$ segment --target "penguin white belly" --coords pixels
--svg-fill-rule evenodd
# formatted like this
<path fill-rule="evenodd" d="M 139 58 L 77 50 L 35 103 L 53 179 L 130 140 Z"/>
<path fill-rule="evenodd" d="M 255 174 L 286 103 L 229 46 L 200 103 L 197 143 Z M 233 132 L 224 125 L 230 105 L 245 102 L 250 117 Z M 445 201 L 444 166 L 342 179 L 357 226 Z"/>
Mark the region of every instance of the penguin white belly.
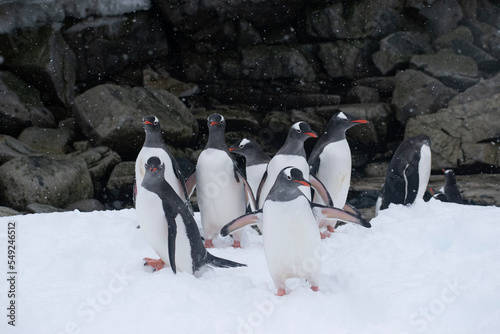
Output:
<path fill-rule="evenodd" d="M 196 189 L 202 224 L 206 239 L 211 239 L 218 234 L 223 226 L 232 220 L 244 214 L 246 210 L 246 200 L 243 182 L 237 182 L 235 178 L 233 161 L 225 151 L 210 148 L 204 150 L 199 157 L 196 170 Z M 233 234 L 238 241 L 240 233 Z"/>
<path fill-rule="evenodd" d="M 427 187 L 430 176 L 431 170 L 431 152 L 430 147 L 426 145 L 422 145 L 420 153 L 420 158 L 418 167 L 419 183 L 417 195 L 416 199 L 423 198 L 425 192 Z"/>
<path fill-rule="evenodd" d="M 350 184 L 352 163 L 351 152 L 347 140 L 342 140 L 326 145 L 323 151 L 320 155 L 320 166 L 317 172 L 316 176 L 324 185 L 332 198 L 335 207 L 342 208 L 346 201 Z M 315 196 L 314 203 L 325 204 L 319 196 Z"/>
<path fill-rule="evenodd" d="M 257 197 L 257 191 L 263 176 L 267 167 L 267 163 L 262 164 L 254 165 L 253 165 L 246 168 L 246 173 L 247 181 L 255 197 L 256 195 Z"/>
<path fill-rule="evenodd" d="M 179 196 L 180 198 L 185 199 L 184 192 L 180 183 L 175 174 L 171 159 L 164 149 L 158 148 L 147 147 L 143 147 L 139 153 L 136 160 L 135 169 L 135 174 L 137 185 L 138 187 L 141 184 L 145 174 L 145 164 L 150 157 L 157 156 L 165 165 L 165 179 L 172 187 Z"/>
<path fill-rule="evenodd" d="M 304 179 L 309 180 L 309 166 L 306 159 L 302 156 L 290 155 L 286 155 L 280 154 L 274 156 L 269 163 L 267 167 L 267 177 L 259 195 L 259 208 L 262 207 L 269 192 L 274 184 L 279 173 L 283 168 L 288 167 L 294 167 L 302 171 Z M 311 198 L 310 188 L 301 189 L 305 187 L 300 187 L 300 189 L 308 199 L 312 199 Z"/>
<path fill-rule="evenodd" d="M 318 280 L 321 270 L 321 241 L 318 226 L 306 197 L 301 196 L 291 202 L 282 202 L 266 201 L 263 210 L 263 237 L 264 249 L 269 271 L 274 282 L 278 289 L 284 288 L 286 279 L 293 277 L 304 278 L 308 279 L 312 285 L 318 286 Z"/>
<path fill-rule="evenodd" d="M 168 247 L 168 224 L 164 212 L 162 202 L 159 196 L 152 192 L 140 187 L 138 191 L 136 203 L 136 210 L 141 230 L 147 242 L 164 262 L 166 266 L 170 266 Z M 181 216 L 179 215 L 174 219 L 177 226 L 176 247 L 175 246 L 176 255 L 175 257 L 177 270 L 180 271 L 192 273 L 193 263 L 191 255 L 191 249 L 189 240 L 186 233 L 185 225 Z"/>

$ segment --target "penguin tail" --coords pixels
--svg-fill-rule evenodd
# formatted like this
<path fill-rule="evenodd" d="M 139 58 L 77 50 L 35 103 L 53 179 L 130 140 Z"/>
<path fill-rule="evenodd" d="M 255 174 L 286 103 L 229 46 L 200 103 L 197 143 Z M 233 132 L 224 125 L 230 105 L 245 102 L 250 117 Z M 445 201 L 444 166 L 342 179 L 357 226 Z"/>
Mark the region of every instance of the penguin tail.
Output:
<path fill-rule="evenodd" d="M 239 263 L 229 260 L 217 257 L 207 252 L 207 264 L 215 267 L 224 268 L 241 267 L 245 267 L 248 265 Z"/>

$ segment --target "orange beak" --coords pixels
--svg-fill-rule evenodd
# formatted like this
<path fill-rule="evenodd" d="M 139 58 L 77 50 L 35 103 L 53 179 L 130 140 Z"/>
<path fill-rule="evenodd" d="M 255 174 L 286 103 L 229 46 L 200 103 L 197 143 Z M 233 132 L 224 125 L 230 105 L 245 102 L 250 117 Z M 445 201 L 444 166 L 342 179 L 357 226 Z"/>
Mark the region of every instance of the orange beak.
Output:
<path fill-rule="evenodd" d="M 229 148 L 229 151 L 233 151 L 237 149 L 235 148 Z"/>
<path fill-rule="evenodd" d="M 151 125 L 154 123 L 150 123 L 152 122 L 146 120 L 146 122 L 145 120 L 143 124 L 146 124 Z"/>
<path fill-rule="evenodd" d="M 316 138 L 319 136 L 315 133 L 311 132 L 304 132 L 304 134 L 308 135 L 314 138 Z"/>
<path fill-rule="evenodd" d="M 211 122 L 210 125 L 211 126 L 213 126 L 218 124 L 220 123 L 213 121 L 215 122 Z"/>
<path fill-rule="evenodd" d="M 307 182 L 306 181 L 294 180 L 294 182 L 300 183 L 302 185 L 308 187 L 310 187 L 310 184 Z"/>
<path fill-rule="evenodd" d="M 369 121 L 365 120 L 359 119 L 361 120 L 354 120 L 350 122 L 353 123 L 359 123 L 364 124 L 369 123 L 367 122 Z"/>

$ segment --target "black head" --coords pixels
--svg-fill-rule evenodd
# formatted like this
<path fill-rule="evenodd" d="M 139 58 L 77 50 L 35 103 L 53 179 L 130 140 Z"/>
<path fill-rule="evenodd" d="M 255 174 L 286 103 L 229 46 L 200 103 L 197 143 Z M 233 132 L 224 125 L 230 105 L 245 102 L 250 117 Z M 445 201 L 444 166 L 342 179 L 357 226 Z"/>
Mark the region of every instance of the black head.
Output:
<path fill-rule="evenodd" d="M 280 177 L 284 180 L 284 184 L 285 184 L 290 187 L 296 187 L 303 186 L 310 187 L 311 185 L 304 177 L 302 171 L 296 168 L 292 167 L 285 167 L 280 173 Z"/>
<path fill-rule="evenodd" d="M 338 131 L 345 131 L 350 128 L 356 125 L 368 123 L 368 121 L 363 119 L 359 119 L 349 114 L 342 112 L 338 112 L 332 116 L 328 124 L 327 128 L 327 132 Z"/>
<path fill-rule="evenodd" d="M 420 147 L 424 145 L 431 147 L 431 142 L 430 138 L 426 135 L 421 134 L 413 137 L 408 138 L 407 140 L 410 144 L 415 146 Z"/>
<path fill-rule="evenodd" d="M 454 171 L 450 169 L 446 170 L 443 169 L 443 173 L 444 171 L 446 181 L 452 183 L 456 183 L 456 177 Z"/>
<path fill-rule="evenodd" d="M 309 138 L 317 138 L 318 134 L 312 130 L 309 124 L 305 122 L 301 121 L 298 122 L 292 125 L 289 131 L 288 137 L 293 138 L 299 138 L 304 140 L 304 141 Z"/>
<path fill-rule="evenodd" d="M 162 177 L 163 179 L 164 171 L 164 165 L 161 160 L 158 157 L 154 156 L 148 159 L 145 165 L 146 175 L 150 174 L 151 175 L 155 177 Z"/>
<path fill-rule="evenodd" d="M 256 143 L 248 139 L 244 138 L 241 140 L 229 147 L 229 151 L 235 153 L 245 156 L 252 153 L 251 152 L 255 147 Z"/>
<path fill-rule="evenodd" d="M 301 186 L 310 187 L 310 183 L 304 179 L 303 174 L 299 169 L 292 167 L 287 167 L 282 169 L 268 195 L 266 200 L 281 202 L 290 201 L 300 196 L 305 196 L 299 188 Z"/>
<path fill-rule="evenodd" d="M 213 114 L 209 116 L 207 120 L 207 124 L 209 129 L 209 131 L 212 131 L 214 129 L 216 129 L 224 131 L 226 126 L 224 117 L 222 115 L 218 114 Z"/>
<path fill-rule="evenodd" d="M 148 133 L 151 133 L 156 131 L 160 131 L 160 123 L 157 117 L 153 115 L 148 115 L 143 118 L 143 126 L 144 130 Z"/>

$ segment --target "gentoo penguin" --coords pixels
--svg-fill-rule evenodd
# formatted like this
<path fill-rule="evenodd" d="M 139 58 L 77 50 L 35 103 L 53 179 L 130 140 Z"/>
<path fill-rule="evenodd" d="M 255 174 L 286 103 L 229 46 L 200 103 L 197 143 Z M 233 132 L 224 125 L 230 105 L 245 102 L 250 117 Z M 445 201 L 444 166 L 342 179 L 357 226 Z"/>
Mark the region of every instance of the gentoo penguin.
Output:
<path fill-rule="evenodd" d="M 431 188 L 432 193 L 433 191 L 433 197 L 439 200 L 446 202 L 450 202 L 460 204 L 464 204 L 464 201 L 457 186 L 455 173 L 450 169 L 446 170 L 442 169 L 445 175 L 445 182 L 443 186 L 437 193 Z"/>
<path fill-rule="evenodd" d="M 380 206 L 377 211 L 387 209 L 390 203 L 409 205 L 419 198 L 423 198 L 429 180 L 431 167 L 431 142 L 429 137 L 425 135 L 418 135 L 407 139 L 402 142 L 394 154 L 389 164 L 384 185 L 382 190 L 381 197 L 379 202 Z"/>
<path fill-rule="evenodd" d="M 247 205 L 247 197 L 251 203 L 251 207 L 255 207 L 253 195 L 249 186 L 230 155 L 224 136 L 226 123 L 223 116 L 219 114 L 213 114 L 208 117 L 209 136 L 207 145 L 198 158 L 196 169 L 196 187 L 198 203 L 205 240 L 206 247 L 213 247 L 212 239 L 218 235 L 222 226 L 229 221 L 245 213 Z M 241 231 L 233 234 L 233 247 L 240 247 Z"/>
<path fill-rule="evenodd" d="M 301 170 L 305 178 L 309 181 L 309 166 L 306 159 L 306 153 L 304 147 L 304 142 L 310 138 L 317 138 L 317 133 L 311 130 L 310 125 L 304 121 L 299 121 L 291 126 L 284 144 L 269 162 L 256 195 L 258 207 L 261 208 L 280 171 L 285 167 L 292 166 Z M 309 188 L 304 190 L 309 200 L 311 197 L 310 190 Z"/>
<path fill-rule="evenodd" d="M 161 258 L 157 260 L 146 258 L 146 265 L 152 266 L 155 270 L 159 270 L 166 266 L 170 266 L 173 272 L 179 271 L 196 274 L 199 269 L 205 265 L 224 268 L 231 267 L 246 266 L 235 262 L 213 256 L 204 247 L 196 221 L 182 199 L 177 194 L 170 184 L 164 179 L 165 165 L 158 157 L 150 157 L 145 164 L 145 175 L 138 188 L 136 204 L 136 210 L 141 229 L 147 241 Z"/>
<path fill-rule="evenodd" d="M 338 208 L 344 208 L 349 190 L 352 168 L 352 160 L 350 148 L 345 134 L 348 129 L 356 125 L 367 123 L 367 121 L 362 119 L 358 119 L 346 113 L 340 112 L 331 117 L 324 134 L 319 138 L 312 151 L 308 161 L 311 168 L 311 174 L 316 176 L 324 185 L 331 196 L 334 206 Z M 321 235 L 327 238 L 334 229 L 336 221 L 329 221 L 327 225 L 327 232 Z M 318 194 L 314 194 L 313 202 L 321 204 L 326 204 Z"/>
<path fill-rule="evenodd" d="M 305 278 L 310 282 L 312 290 L 317 291 L 321 269 L 321 250 L 318 223 L 318 219 L 332 218 L 359 224 L 365 227 L 371 227 L 363 218 L 336 208 L 311 203 L 299 188 L 303 186 L 309 189 L 310 185 L 298 168 L 286 167 L 280 171 L 266 199 L 262 208 L 257 211 L 238 218 L 228 223 L 221 231 L 221 235 L 226 235 L 248 224 L 254 224 L 262 221 L 263 231 L 263 241 L 265 254 L 269 271 L 278 290 L 277 294 L 281 296 L 285 294 L 285 283 L 287 279 L 292 277 Z"/>
<path fill-rule="evenodd" d="M 144 143 L 136 159 L 135 166 L 135 177 L 136 187 L 141 184 L 146 171 L 144 167 L 146 162 L 150 157 L 155 156 L 159 157 L 165 163 L 165 171 L 164 178 L 172 187 L 176 193 L 184 202 L 192 213 L 192 210 L 185 184 L 184 179 L 182 175 L 178 164 L 175 158 L 171 155 L 166 146 L 162 137 L 160 123 L 156 116 L 151 115 L 143 118 L 143 126 L 146 134 Z"/>
<path fill-rule="evenodd" d="M 259 144 L 254 141 L 245 138 L 229 147 L 230 152 L 244 156 L 245 158 L 246 179 L 254 195 L 256 196 L 259 185 L 266 170 L 268 163 L 271 159 L 263 150 Z"/>

